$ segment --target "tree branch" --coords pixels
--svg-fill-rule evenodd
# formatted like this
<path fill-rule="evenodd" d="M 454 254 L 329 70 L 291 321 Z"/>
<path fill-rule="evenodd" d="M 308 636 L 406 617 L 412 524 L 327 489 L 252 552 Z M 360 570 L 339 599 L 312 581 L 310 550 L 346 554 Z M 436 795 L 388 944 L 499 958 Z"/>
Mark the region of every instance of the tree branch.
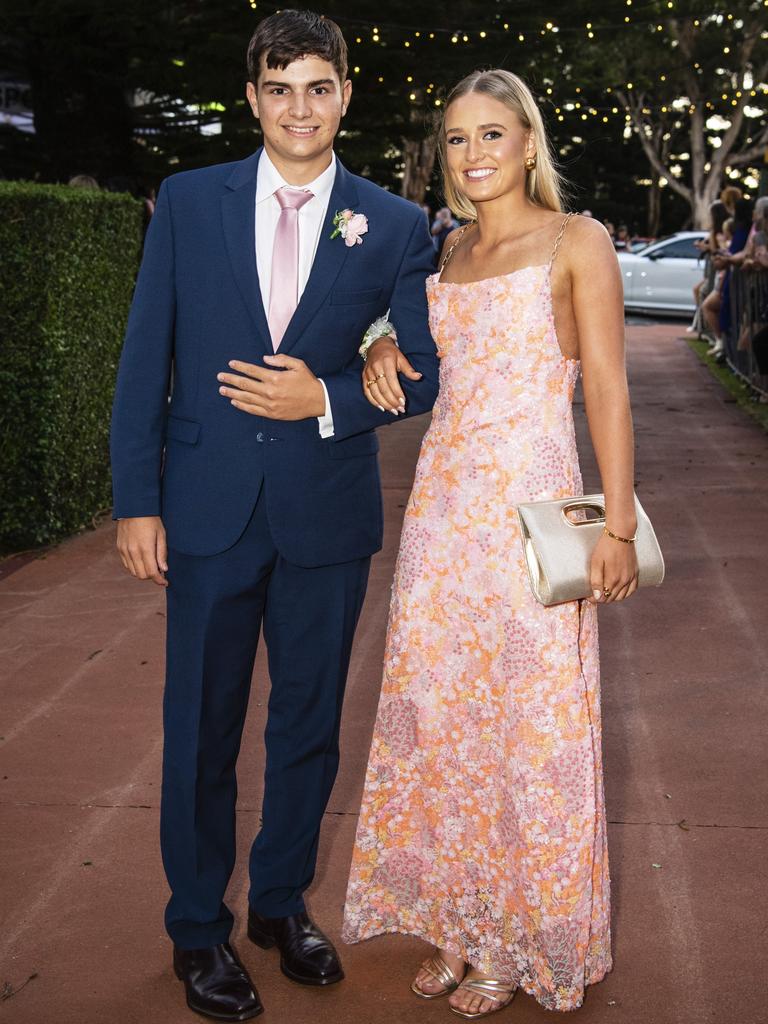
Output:
<path fill-rule="evenodd" d="M 738 153 L 731 154 L 728 160 L 728 164 L 733 167 L 741 167 L 759 160 L 764 156 L 768 147 L 768 126 L 766 126 L 755 143 L 748 148 Z"/>
<path fill-rule="evenodd" d="M 731 124 L 723 136 L 720 146 L 712 156 L 711 165 L 706 181 L 707 187 L 712 187 L 719 182 L 724 169 L 729 162 L 729 157 L 736 144 L 744 122 L 744 109 L 749 101 L 748 92 L 745 86 L 745 75 L 758 35 L 758 26 L 752 22 L 750 26 L 751 31 L 745 31 L 745 38 L 740 50 L 738 80 L 742 94 L 731 117 Z M 758 68 L 753 69 L 753 81 L 763 81 L 768 68 L 768 60 Z"/>
<path fill-rule="evenodd" d="M 642 98 L 632 100 L 629 94 L 617 90 L 615 93 L 630 115 L 633 124 L 637 131 L 643 150 L 653 169 L 659 176 L 665 178 L 671 189 L 676 192 L 690 202 L 692 197 L 691 189 L 675 178 L 668 166 L 664 162 L 645 131 L 646 125 L 641 112 L 642 108 Z"/>

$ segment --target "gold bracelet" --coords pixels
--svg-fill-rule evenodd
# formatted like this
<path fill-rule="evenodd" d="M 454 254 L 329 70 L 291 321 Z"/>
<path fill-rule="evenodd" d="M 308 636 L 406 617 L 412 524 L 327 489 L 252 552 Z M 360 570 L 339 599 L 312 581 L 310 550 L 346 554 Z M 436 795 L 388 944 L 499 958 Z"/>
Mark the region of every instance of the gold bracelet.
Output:
<path fill-rule="evenodd" d="M 622 542 L 626 544 L 631 544 L 635 543 L 636 539 L 636 535 L 631 538 L 626 538 L 616 535 L 605 526 L 604 527 L 604 533 L 608 535 L 612 539 Z"/>

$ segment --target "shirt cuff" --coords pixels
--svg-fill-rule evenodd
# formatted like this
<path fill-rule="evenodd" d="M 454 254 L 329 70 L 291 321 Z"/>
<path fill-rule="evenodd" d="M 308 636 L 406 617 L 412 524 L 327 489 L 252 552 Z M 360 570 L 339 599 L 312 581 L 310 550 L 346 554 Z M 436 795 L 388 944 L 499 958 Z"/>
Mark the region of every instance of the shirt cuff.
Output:
<path fill-rule="evenodd" d="M 325 399 L 325 412 L 323 416 L 317 418 L 320 436 L 324 439 L 334 436 L 335 431 L 333 419 L 327 387 L 322 379 L 319 380 L 323 388 Z"/>

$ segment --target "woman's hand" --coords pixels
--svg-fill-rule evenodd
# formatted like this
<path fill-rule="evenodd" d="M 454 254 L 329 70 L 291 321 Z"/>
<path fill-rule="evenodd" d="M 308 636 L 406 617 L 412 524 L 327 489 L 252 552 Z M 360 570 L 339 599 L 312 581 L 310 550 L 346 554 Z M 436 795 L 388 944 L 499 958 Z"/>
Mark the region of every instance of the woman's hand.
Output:
<path fill-rule="evenodd" d="M 590 602 L 596 604 L 610 603 L 624 600 L 636 591 L 638 584 L 638 563 L 634 544 L 629 544 L 615 540 L 604 533 L 600 538 L 593 552 L 590 568 L 590 581 L 593 592 Z"/>
<path fill-rule="evenodd" d="M 423 375 L 414 369 L 390 336 L 383 336 L 375 341 L 369 349 L 362 376 L 363 390 L 369 402 L 382 411 L 388 411 L 395 415 L 405 412 L 405 395 L 399 383 L 398 374 L 402 373 L 410 380 L 419 381 Z"/>

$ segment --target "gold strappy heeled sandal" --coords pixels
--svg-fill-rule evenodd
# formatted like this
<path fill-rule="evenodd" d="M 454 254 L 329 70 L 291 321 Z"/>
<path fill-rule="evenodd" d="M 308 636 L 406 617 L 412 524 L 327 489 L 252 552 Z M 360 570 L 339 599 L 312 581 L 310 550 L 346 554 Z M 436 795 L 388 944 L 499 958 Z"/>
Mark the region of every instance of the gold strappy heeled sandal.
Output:
<path fill-rule="evenodd" d="M 415 978 L 411 985 L 411 990 L 419 997 L 425 999 L 433 999 L 440 998 L 449 994 L 457 989 L 460 983 L 449 966 L 438 953 L 423 961 L 421 968 L 425 970 L 433 977 L 444 986 L 442 991 L 431 993 L 424 992 L 417 984 Z"/>
<path fill-rule="evenodd" d="M 486 1011 L 473 1013 L 460 1010 L 451 1005 L 450 1008 L 452 1012 L 466 1019 L 475 1020 L 488 1016 L 503 1009 L 511 1003 L 517 987 L 492 978 L 470 978 L 462 981 L 457 989 L 466 989 L 484 998 L 492 1000 L 499 1004 Z"/>

